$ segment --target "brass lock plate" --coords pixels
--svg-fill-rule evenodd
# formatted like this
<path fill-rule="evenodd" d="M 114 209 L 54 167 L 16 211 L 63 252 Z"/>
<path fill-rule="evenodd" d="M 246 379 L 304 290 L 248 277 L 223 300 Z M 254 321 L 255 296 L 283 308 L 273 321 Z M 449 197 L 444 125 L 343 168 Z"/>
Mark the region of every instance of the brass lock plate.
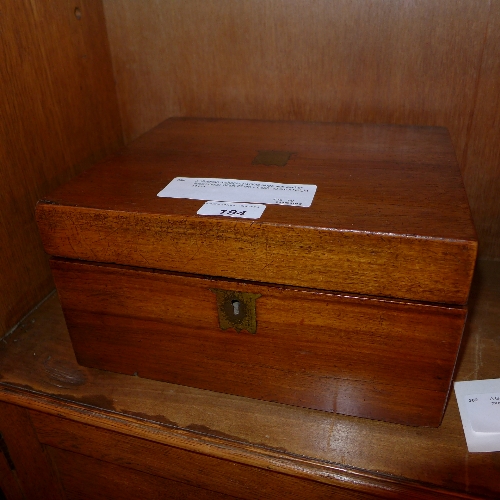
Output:
<path fill-rule="evenodd" d="M 262 294 L 258 294 L 235 291 L 216 289 L 210 289 L 216 296 L 219 320 L 219 325 L 222 330 L 233 328 L 238 332 L 245 330 L 251 334 L 255 334 L 257 330 L 256 305 L 256 301 Z"/>

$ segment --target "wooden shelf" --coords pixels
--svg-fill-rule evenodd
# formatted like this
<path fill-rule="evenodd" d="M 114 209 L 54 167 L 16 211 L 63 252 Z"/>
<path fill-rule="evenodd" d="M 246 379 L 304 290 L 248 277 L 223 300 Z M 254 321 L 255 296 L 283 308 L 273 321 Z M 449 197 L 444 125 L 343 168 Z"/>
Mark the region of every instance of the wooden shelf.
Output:
<path fill-rule="evenodd" d="M 76 362 L 57 297 L 52 295 L 10 335 L 0 342 L 0 430 L 16 471 L 10 473 L 9 461 L 0 454 L 0 485 L 9 498 L 14 498 L 18 487 L 30 498 L 49 498 L 36 493 L 43 484 L 62 483 L 51 487 L 62 498 L 106 498 L 107 491 L 123 492 L 116 498 L 132 498 L 137 494 L 150 495 L 157 491 L 176 491 L 171 497 L 222 498 L 325 498 L 336 493 L 341 498 L 440 498 L 499 497 L 500 453 L 468 453 L 454 393 L 450 397 L 443 423 L 438 429 L 405 426 L 338 415 L 238 397 L 80 367 Z M 500 351 L 500 261 L 478 263 L 470 301 L 470 311 L 455 380 L 499 378 L 498 362 Z M 34 459 L 39 469 L 32 469 Z"/>

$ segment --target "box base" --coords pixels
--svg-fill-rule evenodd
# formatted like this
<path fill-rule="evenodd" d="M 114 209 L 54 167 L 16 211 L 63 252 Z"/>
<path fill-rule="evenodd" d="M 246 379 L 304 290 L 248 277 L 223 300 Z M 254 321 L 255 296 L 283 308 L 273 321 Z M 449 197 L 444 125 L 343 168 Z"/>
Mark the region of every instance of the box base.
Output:
<path fill-rule="evenodd" d="M 387 300 L 363 296 L 347 296 L 326 291 L 269 285 L 179 274 L 113 265 L 94 264 L 52 258 L 51 266 L 78 362 L 85 366 L 231 394 L 320 410 L 417 426 L 439 426 L 444 411 L 466 316 L 466 308 L 432 304 Z M 246 329 L 221 328 L 215 289 L 256 295 L 256 332 L 251 334 Z"/>

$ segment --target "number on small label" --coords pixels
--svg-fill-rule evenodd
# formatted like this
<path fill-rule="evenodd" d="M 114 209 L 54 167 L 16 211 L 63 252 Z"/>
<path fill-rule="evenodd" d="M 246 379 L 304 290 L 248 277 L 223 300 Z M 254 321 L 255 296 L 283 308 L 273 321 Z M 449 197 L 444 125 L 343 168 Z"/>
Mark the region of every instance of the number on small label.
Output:
<path fill-rule="evenodd" d="M 221 210 L 219 215 L 229 216 L 233 215 L 237 215 L 242 216 L 247 212 L 245 211 L 238 212 L 238 211 L 233 209 L 233 210 L 226 211 L 228 210 Z"/>

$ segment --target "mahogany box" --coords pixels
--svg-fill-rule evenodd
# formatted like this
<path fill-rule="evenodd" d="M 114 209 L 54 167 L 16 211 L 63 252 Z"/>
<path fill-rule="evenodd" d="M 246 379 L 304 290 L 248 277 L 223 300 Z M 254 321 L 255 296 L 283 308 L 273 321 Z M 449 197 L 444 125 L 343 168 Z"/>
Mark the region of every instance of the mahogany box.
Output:
<path fill-rule="evenodd" d="M 194 119 L 168 119 L 114 156 L 104 160 L 39 202 L 35 211 L 45 250 L 51 257 L 51 267 L 78 362 L 84 366 L 166 381 L 171 383 L 315 409 L 418 426 L 439 426 L 446 404 L 466 318 L 468 296 L 476 257 L 477 241 L 464 188 L 449 134 L 444 128 L 375 125 Z M 265 183 L 318 186 L 310 207 L 268 204 L 259 219 L 197 214 L 204 200 L 157 197 L 158 193 L 175 178 L 243 179 Z"/>

